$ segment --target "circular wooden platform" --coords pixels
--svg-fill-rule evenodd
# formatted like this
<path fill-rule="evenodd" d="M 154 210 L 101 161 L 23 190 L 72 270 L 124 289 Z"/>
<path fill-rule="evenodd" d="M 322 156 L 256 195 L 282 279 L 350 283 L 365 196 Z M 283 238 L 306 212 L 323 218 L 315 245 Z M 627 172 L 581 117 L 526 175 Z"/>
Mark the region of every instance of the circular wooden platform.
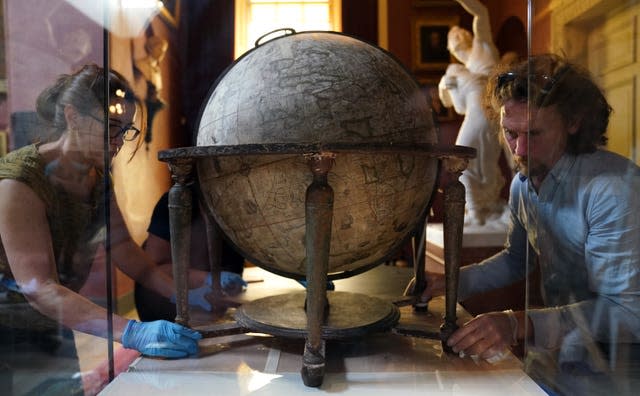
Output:
<path fill-rule="evenodd" d="M 398 308 L 393 304 L 377 298 L 357 293 L 330 291 L 327 295 L 329 303 L 328 316 L 322 330 L 322 338 L 327 339 L 344 339 L 358 337 L 374 332 L 380 332 L 388 330 L 398 322 L 400 315 Z M 284 337 L 295 338 L 305 338 L 306 334 L 307 319 L 304 307 L 306 292 L 295 292 L 262 298 L 243 305 L 236 310 L 235 319 L 239 324 L 253 331 Z"/>

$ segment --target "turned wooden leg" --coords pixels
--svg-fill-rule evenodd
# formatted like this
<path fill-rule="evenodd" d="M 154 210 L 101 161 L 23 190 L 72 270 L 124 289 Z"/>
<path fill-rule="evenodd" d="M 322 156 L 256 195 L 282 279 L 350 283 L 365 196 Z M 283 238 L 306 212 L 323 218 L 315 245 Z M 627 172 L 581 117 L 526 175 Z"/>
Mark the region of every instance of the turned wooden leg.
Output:
<path fill-rule="evenodd" d="M 445 186 L 444 199 L 444 221 L 443 225 L 444 241 L 445 283 L 445 320 L 441 328 L 441 338 L 443 350 L 450 353 L 452 352 L 451 348 L 445 343 L 458 327 L 456 314 L 458 281 L 461 258 L 464 217 L 465 195 L 465 187 L 458 179 L 461 173 L 466 167 L 467 161 L 451 158 L 444 158 L 444 167 L 452 176 L 451 181 Z"/>
<path fill-rule="evenodd" d="M 313 181 L 306 191 L 306 261 L 307 283 L 306 305 L 307 323 L 307 332 L 303 358 L 303 366 L 301 370 L 302 379 L 306 386 L 318 387 L 322 384 L 325 368 L 325 342 L 322 338 L 322 326 L 325 320 L 328 308 L 326 289 L 332 226 L 334 192 L 327 182 L 327 175 L 334 162 L 334 154 L 315 154 L 308 157 L 313 175 Z"/>
<path fill-rule="evenodd" d="M 170 222 L 172 267 L 176 293 L 176 315 L 175 322 L 185 326 L 189 326 L 188 299 L 188 272 L 190 256 L 192 198 L 191 183 L 193 164 L 192 159 L 175 159 L 169 163 L 173 185 L 170 189 L 168 198 L 169 204 L 169 218 Z"/>
<path fill-rule="evenodd" d="M 222 232 L 219 227 L 214 218 L 204 206 L 204 203 L 200 202 L 200 213 L 202 214 L 205 224 L 205 229 L 207 240 L 207 247 L 209 262 L 209 268 L 211 275 L 213 296 L 218 296 L 222 295 L 222 287 L 220 282 L 222 266 Z"/>

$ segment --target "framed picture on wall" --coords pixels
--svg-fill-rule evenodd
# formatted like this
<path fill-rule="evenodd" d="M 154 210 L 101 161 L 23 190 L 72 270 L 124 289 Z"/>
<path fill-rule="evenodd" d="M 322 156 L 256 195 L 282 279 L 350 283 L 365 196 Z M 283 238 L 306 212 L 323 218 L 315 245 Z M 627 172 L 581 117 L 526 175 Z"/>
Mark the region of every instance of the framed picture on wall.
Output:
<path fill-rule="evenodd" d="M 447 47 L 447 37 L 449 29 L 460 21 L 458 16 L 436 17 L 422 17 L 415 20 L 412 27 L 412 61 L 414 70 L 444 71 L 449 63 L 453 61 L 452 57 Z"/>

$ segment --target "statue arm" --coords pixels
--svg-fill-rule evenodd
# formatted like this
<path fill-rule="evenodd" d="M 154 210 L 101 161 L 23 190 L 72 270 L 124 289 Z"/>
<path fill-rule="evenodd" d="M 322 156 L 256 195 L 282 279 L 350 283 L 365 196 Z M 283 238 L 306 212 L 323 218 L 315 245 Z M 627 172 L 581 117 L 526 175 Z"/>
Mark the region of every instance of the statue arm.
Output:
<path fill-rule="evenodd" d="M 475 38 L 485 42 L 493 43 L 489 14 L 487 7 L 478 0 L 455 0 L 468 12 L 474 16 L 472 30 Z"/>

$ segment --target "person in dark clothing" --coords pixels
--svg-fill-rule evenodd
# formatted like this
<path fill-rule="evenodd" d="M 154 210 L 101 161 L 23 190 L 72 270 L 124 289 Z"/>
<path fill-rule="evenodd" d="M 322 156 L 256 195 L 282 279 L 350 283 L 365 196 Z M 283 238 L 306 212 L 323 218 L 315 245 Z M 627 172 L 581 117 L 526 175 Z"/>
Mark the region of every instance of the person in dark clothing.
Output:
<path fill-rule="evenodd" d="M 142 246 L 148 255 L 153 258 L 159 267 L 169 275 L 172 275 L 168 197 L 168 192 L 161 196 L 154 208 L 148 229 L 148 237 Z M 189 289 L 198 288 L 204 284 L 211 285 L 211 277 L 209 265 L 209 254 L 207 249 L 205 223 L 196 198 L 195 193 L 192 204 L 192 220 L 190 270 L 188 276 Z M 135 287 L 135 303 L 138 314 L 141 320 L 165 320 L 174 321 L 176 314 L 175 303 L 136 282 Z M 242 278 L 244 266 L 244 257 L 237 252 L 228 242 L 223 240 L 221 256 L 221 284 L 224 292 L 229 296 L 234 296 L 243 291 L 247 284 Z M 211 308 L 205 306 L 210 303 L 201 294 L 196 295 L 190 294 L 189 299 L 195 298 L 203 308 Z"/>

